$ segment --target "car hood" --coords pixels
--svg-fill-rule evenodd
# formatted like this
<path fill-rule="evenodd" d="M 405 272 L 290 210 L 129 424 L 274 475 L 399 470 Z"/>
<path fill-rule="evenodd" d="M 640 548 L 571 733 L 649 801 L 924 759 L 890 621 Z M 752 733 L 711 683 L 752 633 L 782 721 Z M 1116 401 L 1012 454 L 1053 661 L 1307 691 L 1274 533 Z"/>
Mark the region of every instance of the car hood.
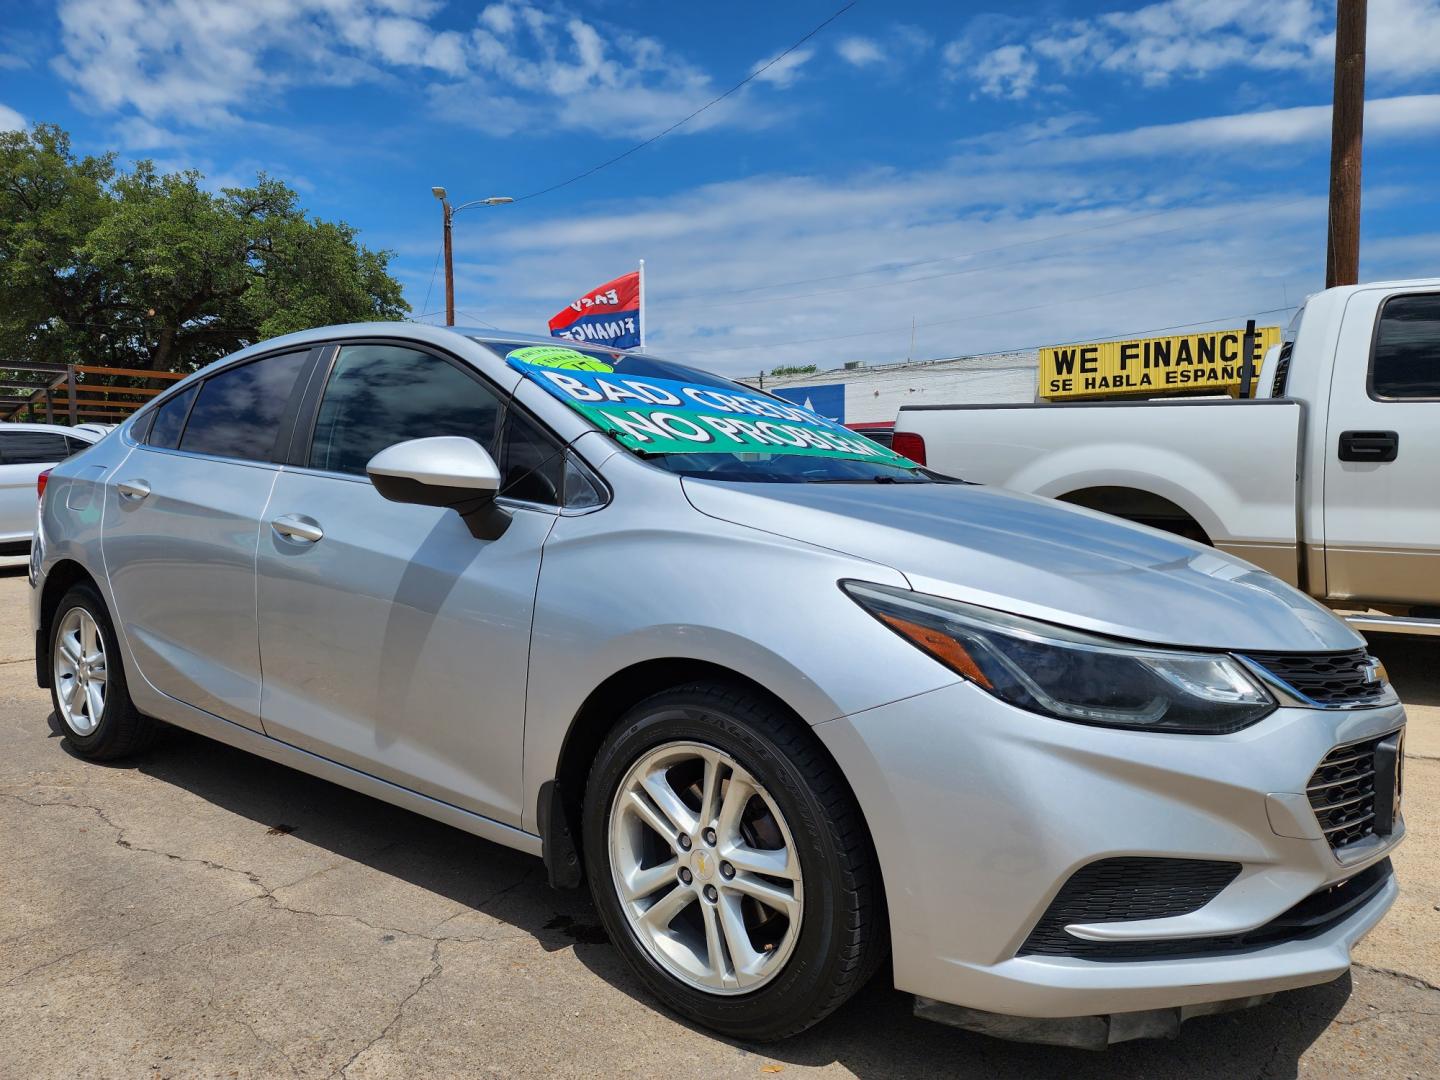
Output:
<path fill-rule="evenodd" d="M 1323 651 L 1355 649 L 1364 639 L 1311 598 L 1256 567 L 1209 547 L 1056 501 L 975 485 L 939 484 L 733 484 L 685 478 L 683 488 L 692 505 L 703 514 L 883 564 L 902 572 L 916 590 L 1108 635 L 1157 644 L 1255 651 Z"/>

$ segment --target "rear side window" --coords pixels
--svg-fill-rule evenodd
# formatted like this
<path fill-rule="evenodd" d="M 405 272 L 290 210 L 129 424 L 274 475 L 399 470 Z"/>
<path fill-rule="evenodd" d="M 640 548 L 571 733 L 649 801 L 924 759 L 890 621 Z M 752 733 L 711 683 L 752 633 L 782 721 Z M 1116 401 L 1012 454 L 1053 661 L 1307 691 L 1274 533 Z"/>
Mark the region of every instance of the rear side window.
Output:
<path fill-rule="evenodd" d="M 1372 397 L 1392 400 L 1440 398 L 1440 293 L 1394 297 L 1384 303 L 1379 319 L 1370 374 Z"/>
<path fill-rule="evenodd" d="M 148 445 L 162 448 L 177 449 L 186 419 L 199 387 L 195 384 L 165 402 L 155 412 L 147 440 Z"/>
<path fill-rule="evenodd" d="M 0 464 L 8 465 L 56 463 L 67 457 L 70 452 L 67 439 L 63 434 L 37 431 L 0 431 Z"/>
<path fill-rule="evenodd" d="M 493 453 L 500 408 L 497 396 L 478 381 L 440 357 L 405 347 L 380 345 L 342 346 L 319 405 L 308 464 L 311 468 L 364 476 L 369 459 L 386 447 L 412 439 L 437 436 L 464 436 L 472 439 Z"/>
<path fill-rule="evenodd" d="M 306 358 L 305 351 L 266 358 L 221 371 L 203 382 L 183 432 L 179 448 L 189 452 L 254 461 L 275 460 L 275 445 L 284 411 Z"/>

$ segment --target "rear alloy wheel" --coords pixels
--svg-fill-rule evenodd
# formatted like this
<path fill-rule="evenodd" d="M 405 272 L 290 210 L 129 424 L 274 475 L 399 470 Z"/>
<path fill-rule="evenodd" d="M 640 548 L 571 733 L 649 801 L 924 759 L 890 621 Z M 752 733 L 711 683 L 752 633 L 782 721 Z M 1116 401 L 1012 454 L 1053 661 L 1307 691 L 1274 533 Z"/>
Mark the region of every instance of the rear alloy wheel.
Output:
<path fill-rule="evenodd" d="M 583 842 L 590 889 L 609 936 L 645 983 L 675 1011 L 731 1037 L 757 1042 L 787 1037 L 820 1020 L 862 986 L 885 955 L 886 928 L 877 867 L 859 811 L 838 770 L 803 723 L 768 698 L 741 688 L 719 684 L 697 684 L 659 693 L 630 710 L 604 740 L 592 768 L 584 800 Z"/>
<path fill-rule="evenodd" d="M 77 606 L 66 612 L 58 627 L 55 642 L 53 675 L 60 716 L 70 730 L 81 737 L 93 734 L 102 720 L 105 702 L 106 678 L 106 654 L 104 642 L 94 617 L 83 607 Z"/>
<path fill-rule="evenodd" d="M 98 760 L 120 758 L 144 748 L 154 738 L 157 722 L 139 712 L 131 701 L 116 637 L 104 602 L 93 585 L 84 582 L 71 588 L 61 600 L 52 619 L 49 651 L 52 705 L 64 728 L 67 741 L 82 757 Z"/>

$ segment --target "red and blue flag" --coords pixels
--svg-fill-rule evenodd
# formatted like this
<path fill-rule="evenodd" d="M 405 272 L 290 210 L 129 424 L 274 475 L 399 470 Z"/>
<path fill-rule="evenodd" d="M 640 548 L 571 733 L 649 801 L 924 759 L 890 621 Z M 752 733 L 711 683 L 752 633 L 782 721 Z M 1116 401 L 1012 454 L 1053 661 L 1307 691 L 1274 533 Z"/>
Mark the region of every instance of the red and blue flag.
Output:
<path fill-rule="evenodd" d="M 619 348 L 633 348 L 643 344 L 641 325 L 641 276 L 639 271 L 633 271 L 604 284 L 575 300 L 550 319 L 548 325 L 552 336 Z"/>

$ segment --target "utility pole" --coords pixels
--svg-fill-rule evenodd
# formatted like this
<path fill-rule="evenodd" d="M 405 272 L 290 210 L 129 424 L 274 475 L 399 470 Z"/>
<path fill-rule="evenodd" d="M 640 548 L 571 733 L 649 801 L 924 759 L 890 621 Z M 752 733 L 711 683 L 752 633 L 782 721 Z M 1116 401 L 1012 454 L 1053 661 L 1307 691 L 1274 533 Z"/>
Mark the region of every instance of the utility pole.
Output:
<path fill-rule="evenodd" d="M 440 200 L 443 208 L 443 253 L 445 273 L 445 300 L 446 326 L 455 326 L 455 316 L 452 241 L 452 231 L 453 213 L 447 199 L 442 196 Z"/>
<path fill-rule="evenodd" d="M 445 290 L 446 326 L 455 326 L 454 279 L 452 249 L 452 229 L 453 215 L 457 211 L 479 206 L 494 206 L 514 203 L 514 198 L 502 196 L 471 201 L 452 208 L 448 201 L 446 189 L 440 185 L 431 188 L 433 195 L 442 203 L 443 213 L 443 255 L 445 267 Z"/>
<path fill-rule="evenodd" d="M 1361 172 L 1367 6 L 1367 0 L 1337 0 L 1328 233 L 1326 287 L 1358 283 L 1361 194 Z"/>

